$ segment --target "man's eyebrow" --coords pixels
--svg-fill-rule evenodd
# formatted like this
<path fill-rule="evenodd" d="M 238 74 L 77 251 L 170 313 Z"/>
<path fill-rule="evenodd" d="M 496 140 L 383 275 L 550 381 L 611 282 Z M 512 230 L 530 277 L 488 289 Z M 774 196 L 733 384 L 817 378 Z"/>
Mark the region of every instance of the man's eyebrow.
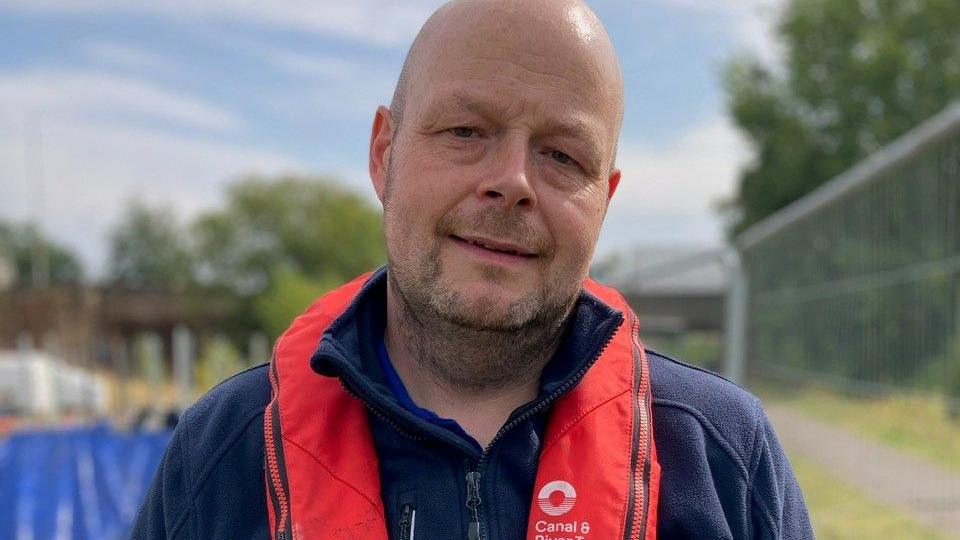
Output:
<path fill-rule="evenodd" d="M 450 96 L 430 102 L 426 108 L 429 113 L 443 113 L 459 109 L 464 109 L 480 116 L 492 118 L 498 117 L 503 111 L 499 108 L 493 106 L 465 92 L 456 92 Z"/>
<path fill-rule="evenodd" d="M 484 104 L 479 100 L 473 98 L 466 94 L 457 93 L 455 94 L 429 100 L 425 105 L 423 111 L 423 116 L 425 124 L 428 128 L 432 128 L 443 120 L 446 116 L 465 110 L 471 113 L 484 118 L 491 118 L 495 117 L 497 111 Z"/>
<path fill-rule="evenodd" d="M 541 134 L 566 137 L 579 141 L 586 145 L 588 151 L 594 156 L 601 158 L 603 154 L 602 145 L 602 136 L 591 122 L 581 114 L 572 114 L 563 116 L 546 118 L 537 127 Z M 483 118 L 494 119 L 501 117 L 505 114 L 504 110 L 474 96 L 466 92 L 457 92 L 446 98 L 438 100 L 428 104 L 427 110 L 432 116 L 438 113 L 442 114 L 455 110 L 466 110 Z"/>
<path fill-rule="evenodd" d="M 581 117 L 575 116 L 568 116 L 559 118 L 549 118 L 543 122 L 542 127 L 546 132 L 567 136 L 587 142 L 593 145 L 599 146 L 600 137 L 589 121 Z"/>

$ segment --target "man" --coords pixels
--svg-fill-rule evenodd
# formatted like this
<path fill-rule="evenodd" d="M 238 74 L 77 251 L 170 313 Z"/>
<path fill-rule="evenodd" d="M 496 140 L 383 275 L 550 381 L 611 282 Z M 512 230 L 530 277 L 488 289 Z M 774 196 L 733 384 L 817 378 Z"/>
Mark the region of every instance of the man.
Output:
<path fill-rule="evenodd" d="M 389 264 L 317 300 L 278 341 L 271 364 L 249 370 L 221 384 L 184 414 L 137 521 L 135 537 L 200 538 L 529 539 L 692 538 L 812 538 L 802 495 L 757 399 L 723 379 L 643 349 L 636 338 L 638 319 L 618 294 L 585 278 L 608 204 L 621 178 L 613 163 L 623 110 L 622 80 L 612 45 L 594 13 L 578 0 L 460 0 L 444 6 L 427 21 L 410 50 L 391 107 L 376 111 L 370 145 L 370 174 L 383 207 Z"/>

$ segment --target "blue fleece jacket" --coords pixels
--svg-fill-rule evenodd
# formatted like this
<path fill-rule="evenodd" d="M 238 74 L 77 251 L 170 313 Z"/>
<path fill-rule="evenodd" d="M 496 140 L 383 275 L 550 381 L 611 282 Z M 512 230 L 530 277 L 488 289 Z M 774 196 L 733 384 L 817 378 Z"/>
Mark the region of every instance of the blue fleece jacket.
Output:
<path fill-rule="evenodd" d="M 660 538 L 772 538 L 805 539 L 813 536 L 803 499 L 788 463 L 757 398 L 723 378 L 648 350 L 653 396 L 654 433 L 662 471 L 657 525 Z M 254 367 L 220 384 L 184 413 L 137 518 L 133 538 L 208 539 L 269 538 L 264 477 L 263 412 L 271 396 L 266 366 Z M 415 539 L 466 539 L 469 516 L 465 475 L 474 469 L 482 454 L 456 434 L 408 413 L 392 393 L 376 354 L 376 337 L 384 331 L 385 275 L 380 272 L 364 286 L 356 302 L 334 323 L 336 340 L 351 354 L 349 360 L 371 381 L 377 395 L 360 396 L 377 403 L 377 413 L 369 415 L 380 462 L 381 492 L 391 538 L 400 538 L 404 510 L 416 509 Z M 515 424 L 487 450 L 480 486 L 483 539 L 522 539 L 532 496 L 541 436 L 549 409 Z M 540 397 L 513 413 L 516 417 L 591 362 L 592 347 L 621 322 L 622 316 L 585 293 L 577 303 L 559 350 L 542 376 Z M 311 361 L 315 371 L 337 377 L 342 368 L 317 354 Z"/>

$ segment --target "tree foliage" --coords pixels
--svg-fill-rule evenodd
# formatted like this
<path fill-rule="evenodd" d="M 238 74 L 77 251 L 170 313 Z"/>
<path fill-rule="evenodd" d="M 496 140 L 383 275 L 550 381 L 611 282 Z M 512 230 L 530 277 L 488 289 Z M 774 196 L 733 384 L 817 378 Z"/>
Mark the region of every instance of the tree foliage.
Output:
<path fill-rule="evenodd" d="M 72 251 L 45 236 L 34 226 L 30 224 L 21 225 L 10 223 L 0 222 L 0 257 L 5 256 L 10 260 L 14 272 L 13 286 L 20 287 L 39 286 L 44 284 L 35 282 L 35 269 L 38 264 L 46 265 L 47 285 L 77 284 L 83 277 L 83 270 L 80 260 Z"/>
<path fill-rule="evenodd" d="M 282 268 L 320 282 L 342 282 L 383 263 L 385 256 L 379 213 L 365 199 L 329 180 L 288 177 L 275 180 L 248 178 L 229 187 L 225 208 L 202 215 L 193 225 L 199 280 L 209 286 L 222 288 L 249 299 L 272 287 L 276 271 Z"/>
<path fill-rule="evenodd" d="M 251 177 L 229 185 L 223 205 L 200 215 L 188 226 L 181 226 L 170 209 L 131 204 L 124 218 L 112 232 L 108 283 L 140 290 L 183 292 L 200 306 L 216 304 L 230 306 L 220 331 L 242 344 L 250 332 L 263 330 L 275 337 L 314 298 L 334 286 L 382 264 L 385 256 L 379 213 L 368 201 L 331 180 L 302 177 L 263 178 Z"/>
<path fill-rule="evenodd" d="M 386 258 L 379 211 L 364 198 L 331 179 L 300 177 L 262 178 L 254 176 L 229 185 L 223 206 L 203 213 L 186 226 L 180 224 L 171 208 L 147 206 L 138 202 L 130 203 L 122 220 L 112 230 L 105 283 L 130 289 L 181 293 L 187 304 L 201 311 L 215 304 L 222 324 L 218 330 L 238 344 L 245 344 L 250 332 L 263 331 L 275 337 L 315 298 L 333 287 L 382 264 Z M 30 285 L 34 246 L 41 245 L 49 258 L 52 284 L 80 280 L 81 267 L 72 254 L 41 236 L 32 227 L 18 227 L 0 222 L 0 257 L 9 252 L 20 285 Z"/>
<path fill-rule="evenodd" d="M 341 283 L 338 279 L 329 276 L 319 278 L 307 276 L 288 267 L 278 268 L 274 273 L 272 286 L 254 299 L 254 312 L 261 327 L 271 338 L 275 339 L 279 337 L 293 319 L 301 313 L 316 299 L 324 293 L 332 289 Z"/>
<path fill-rule="evenodd" d="M 953 0 L 790 0 L 776 28 L 785 53 L 783 70 L 766 66 L 755 58 L 737 57 L 727 66 L 726 81 L 730 113 L 755 150 L 755 160 L 742 172 L 738 192 L 731 204 L 737 216 L 730 232 L 737 233 L 799 198 L 946 107 L 960 92 L 960 2 Z"/>
<path fill-rule="evenodd" d="M 110 283 L 132 289 L 173 291 L 186 289 L 192 282 L 192 263 L 184 231 L 178 224 L 172 211 L 166 208 L 151 208 L 139 203 L 133 203 L 128 207 L 125 217 L 114 229 L 110 237 L 110 253 L 108 267 L 108 279 Z"/>

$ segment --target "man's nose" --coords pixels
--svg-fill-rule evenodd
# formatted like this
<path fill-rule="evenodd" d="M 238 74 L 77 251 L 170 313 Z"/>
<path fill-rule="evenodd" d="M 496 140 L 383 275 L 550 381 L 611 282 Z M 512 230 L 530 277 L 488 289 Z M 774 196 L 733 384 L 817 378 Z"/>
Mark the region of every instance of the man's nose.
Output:
<path fill-rule="evenodd" d="M 530 145 L 526 138 L 517 136 L 503 141 L 498 150 L 489 157 L 490 163 L 489 173 L 485 174 L 483 180 L 477 185 L 477 196 L 485 201 L 500 205 L 507 209 L 517 206 L 524 208 L 533 208 L 536 204 L 536 195 L 531 183 L 533 171 L 533 163 Z"/>

